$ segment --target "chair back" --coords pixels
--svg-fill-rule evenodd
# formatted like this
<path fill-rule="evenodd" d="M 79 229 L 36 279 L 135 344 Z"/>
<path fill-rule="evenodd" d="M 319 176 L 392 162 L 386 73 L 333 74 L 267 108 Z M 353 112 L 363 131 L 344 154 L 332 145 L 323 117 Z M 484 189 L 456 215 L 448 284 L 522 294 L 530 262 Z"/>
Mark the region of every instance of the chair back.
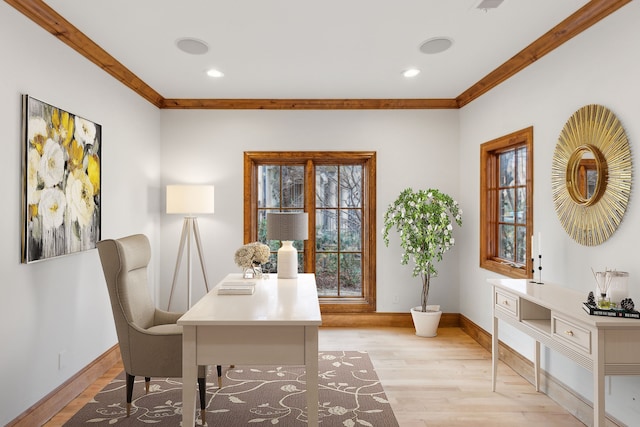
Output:
<path fill-rule="evenodd" d="M 130 326 L 139 329 L 146 329 L 153 326 L 155 309 L 148 287 L 148 277 L 147 270 L 151 255 L 149 240 L 144 234 L 137 234 L 117 239 L 103 240 L 97 243 L 98 250 L 108 290 L 121 352 L 126 369 L 130 363 Z"/>

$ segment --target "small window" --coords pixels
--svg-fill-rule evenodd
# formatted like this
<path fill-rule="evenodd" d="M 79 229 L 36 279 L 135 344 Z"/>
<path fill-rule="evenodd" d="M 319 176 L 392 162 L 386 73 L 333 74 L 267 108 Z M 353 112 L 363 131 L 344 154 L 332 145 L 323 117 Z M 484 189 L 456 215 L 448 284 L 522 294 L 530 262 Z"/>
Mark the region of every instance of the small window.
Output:
<path fill-rule="evenodd" d="M 531 127 L 485 143 L 481 145 L 480 183 L 481 187 L 480 226 L 480 267 L 514 278 L 532 278 L 531 237 L 533 230 L 533 130 Z"/>

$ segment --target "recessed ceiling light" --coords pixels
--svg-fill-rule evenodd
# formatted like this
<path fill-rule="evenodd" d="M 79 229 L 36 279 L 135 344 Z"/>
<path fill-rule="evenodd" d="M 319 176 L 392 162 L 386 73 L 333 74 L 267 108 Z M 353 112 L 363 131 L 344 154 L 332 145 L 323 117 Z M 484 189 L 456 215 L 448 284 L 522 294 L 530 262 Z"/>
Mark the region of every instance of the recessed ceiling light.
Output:
<path fill-rule="evenodd" d="M 450 48 L 454 42 L 450 38 L 444 37 L 435 37 L 425 41 L 420 45 L 419 49 L 422 53 L 429 54 L 435 54 L 443 52 Z"/>
<path fill-rule="evenodd" d="M 209 48 L 206 42 L 198 39 L 192 38 L 183 38 L 176 40 L 176 46 L 182 51 L 189 54 L 198 55 L 204 54 L 208 52 Z"/>
<path fill-rule="evenodd" d="M 409 68 L 411 69 L 404 70 L 402 73 L 403 76 L 407 78 L 411 78 L 417 76 L 420 72 L 420 70 L 415 68 Z"/>
<path fill-rule="evenodd" d="M 208 76 L 216 78 L 223 77 L 224 75 L 225 74 L 216 69 L 210 69 L 206 72 Z"/>

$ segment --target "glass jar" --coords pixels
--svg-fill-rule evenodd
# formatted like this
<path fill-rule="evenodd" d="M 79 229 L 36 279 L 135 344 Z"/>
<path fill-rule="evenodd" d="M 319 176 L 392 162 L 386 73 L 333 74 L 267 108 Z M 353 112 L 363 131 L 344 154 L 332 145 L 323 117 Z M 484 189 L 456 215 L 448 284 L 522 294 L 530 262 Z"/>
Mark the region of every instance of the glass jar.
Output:
<path fill-rule="evenodd" d="M 598 298 L 597 303 L 598 308 L 606 310 L 611 310 L 612 306 L 610 298 L 608 298 L 606 294 L 600 294 L 602 295 Z"/>
<path fill-rule="evenodd" d="M 628 287 L 628 283 L 629 273 L 620 271 L 608 271 L 607 273 L 609 276 L 609 286 L 607 296 L 612 304 L 619 306 L 622 300 L 623 299 L 629 297 Z"/>

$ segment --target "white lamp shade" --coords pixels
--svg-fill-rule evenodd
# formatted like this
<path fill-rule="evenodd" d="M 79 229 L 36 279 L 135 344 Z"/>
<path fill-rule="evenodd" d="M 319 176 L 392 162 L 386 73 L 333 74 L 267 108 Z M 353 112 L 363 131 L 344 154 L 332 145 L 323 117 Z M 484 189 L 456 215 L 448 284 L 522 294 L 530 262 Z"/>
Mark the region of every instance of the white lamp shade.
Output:
<path fill-rule="evenodd" d="M 272 240 L 290 241 L 297 240 L 304 240 L 308 239 L 308 214 L 305 212 L 267 212 L 267 239 Z"/>
<path fill-rule="evenodd" d="M 168 185 L 166 188 L 166 214 L 214 214 L 214 185 Z"/>

